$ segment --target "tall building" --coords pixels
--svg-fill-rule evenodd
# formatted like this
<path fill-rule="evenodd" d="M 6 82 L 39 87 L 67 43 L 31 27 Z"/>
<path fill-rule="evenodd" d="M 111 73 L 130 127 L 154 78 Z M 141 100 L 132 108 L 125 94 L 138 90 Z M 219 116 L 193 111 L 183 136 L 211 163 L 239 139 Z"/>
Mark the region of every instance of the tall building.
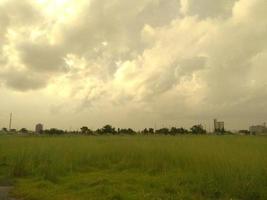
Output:
<path fill-rule="evenodd" d="M 40 124 L 40 123 L 36 125 L 35 129 L 35 133 L 40 134 L 43 132 L 43 124 Z"/>
<path fill-rule="evenodd" d="M 218 121 L 216 120 L 218 119 L 214 119 L 214 132 L 217 133 L 223 133 L 225 130 L 224 126 L 224 122 L 220 121 L 222 122 Z"/>
<path fill-rule="evenodd" d="M 260 135 L 267 134 L 267 130 L 266 123 L 262 124 L 264 125 L 258 125 L 250 126 L 249 131 L 250 129 L 250 134 L 253 135 Z"/>

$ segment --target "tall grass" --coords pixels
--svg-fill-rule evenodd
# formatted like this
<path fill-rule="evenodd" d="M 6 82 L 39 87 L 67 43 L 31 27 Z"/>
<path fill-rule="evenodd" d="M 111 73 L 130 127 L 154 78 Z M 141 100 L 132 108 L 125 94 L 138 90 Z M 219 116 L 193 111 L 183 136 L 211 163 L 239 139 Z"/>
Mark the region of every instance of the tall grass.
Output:
<path fill-rule="evenodd" d="M 124 189 L 125 195 L 131 187 L 136 192 L 125 196 L 122 198 L 119 193 L 120 198 L 139 199 L 135 194 L 141 194 L 140 189 L 152 194 L 154 188 L 160 191 L 158 195 L 166 194 L 163 199 L 226 199 L 232 198 L 241 199 L 267 199 L 267 137 L 247 137 L 227 136 L 223 137 L 205 136 L 159 137 L 32 137 L 1 136 L 0 141 L 0 175 L 3 179 L 45 181 L 58 186 L 65 185 L 68 181 L 74 182 L 79 186 L 78 176 L 83 184 L 74 189 L 65 188 L 64 193 L 74 190 L 78 191 L 85 187 L 88 194 L 90 193 L 88 188 L 93 186 L 86 186 L 86 182 L 90 182 L 100 176 L 107 176 L 109 180 L 118 180 L 111 186 L 116 188 L 116 184 L 122 185 L 126 177 L 131 178 L 132 183 Z M 78 192 L 73 199 L 87 199 Z M 157 199 L 157 194 L 153 196 L 146 199 Z M 45 197 L 44 199 L 55 199 L 55 197 Z M 88 179 L 82 181 L 82 177 L 88 177 Z M 151 188 L 147 188 L 147 184 L 152 184 Z M 31 195 L 31 199 L 39 198 Z M 18 189 L 18 194 L 24 192 Z M 106 181 L 99 183 L 108 184 Z M 91 199 L 102 199 L 100 197 Z M 99 174 L 95 178 L 94 174 Z"/>

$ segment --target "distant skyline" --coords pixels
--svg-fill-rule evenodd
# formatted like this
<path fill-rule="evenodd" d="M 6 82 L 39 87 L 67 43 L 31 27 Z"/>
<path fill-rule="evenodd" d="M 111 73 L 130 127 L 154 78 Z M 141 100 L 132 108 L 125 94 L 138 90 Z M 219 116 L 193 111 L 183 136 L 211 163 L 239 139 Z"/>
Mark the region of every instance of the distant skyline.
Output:
<path fill-rule="evenodd" d="M 84 124 L 80 123 L 80 126 L 78 125 L 75 126 L 69 125 L 69 127 L 62 125 L 64 126 L 59 126 L 59 124 L 54 125 L 48 124 L 45 128 L 45 125 L 40 122 L 37 123 L 32 126 L 18 126 L 18 124 L 22 124 L 19 122 L 14 124 L 13 117 L 13 113 L 10 113 L 9 118 L 9 120 L 7 126 L 5 126 L 5 123 L 2 123 L 0 129 L 6 128 L 7 130 L 14 129 L 19 130 L 23 128 L 27 128 L 29 130 L 33 131 L 35 130 L 37 125 L 42 125 L 44 129 L 49 129 L 53 128 L 66 130 L 69 131 L 79 131 L 81 127 L 86 126 L 90 128 L 88 129 L 95 130 L 101 128 L 106 125 L 111 125 L 115 127 L 116 128 L 132 128 L 137 131 L 141 131 L 145 128 L 152 128 L 156 130 L 156 129 L 165 128 L 171 128 L 173 127 L 190 129 L 192 126 L 197 125 L 202 125 L 204 129 L 208 131 L 209 132 L 213 132 L 215 127 L 214 126 L 214 120 L 218 120 L 216 119 L 211 120 L 207 120 L 201 119 L 203 120 L 191 121 L 193 122 L 186 124 L 187 123 L 183 124 L 181 122 L 175 121 L 177 122 L 159 123 L 154 123 L 153 125 L 143 126 L 132 126 L 132 124 L 129 124 L 129 126 L 125 125 L 126 124 L 120 125 L 120 123 L 116 124 L 115 125 L 111 123 L 99 124 L 99 126 L 93 126 L 92 123 L 85 122 Z M 225 127 L 226 132 L 227 131 L 231 131 L 248 130 L 252 126 L 257 126 L 259 125 L 266 126 L 266 122 L 260 123 L 255 122 L 253 125 L 250 121 L 249 123 L 248 121 L 249 125 L 248 127 L 241 127 L 234 129 L 235 128 Z M 225 121 L 221 121 L 223 122 L 218 122 L 225 124 Z M 229 122 L 230 125 L 234 123 Z"/>
<path fill-rule="evenodd" d="M 9 114 L 13 111 L 13 127 L 33 129 L 37 123 L 43 123 L 46 128 L 77 129 L 84 125 L 94 129 L 101 127 L 106 124 L 111 124 L 117 127 L 131 127 L 137 129 L 158 126 L 182 126 L 187 128 L 199 123 L 212 127 L 214 118 L 224 121 L 226 130 L 245 129 L 254 124 L 261 124 L 267 121 L 267 0 L 135 0 L 0 0 L 0 127 L 9 127 Z"/>

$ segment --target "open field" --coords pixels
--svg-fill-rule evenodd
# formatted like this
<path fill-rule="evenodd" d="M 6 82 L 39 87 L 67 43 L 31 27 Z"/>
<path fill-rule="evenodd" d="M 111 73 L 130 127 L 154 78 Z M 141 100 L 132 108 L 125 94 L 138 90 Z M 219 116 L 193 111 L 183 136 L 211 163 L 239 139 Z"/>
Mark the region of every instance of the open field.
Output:
<path fill-rule="evenodd" d="M 27 200 L 100 200 L 104 199 L 117 200 L 125 199 L 133 200 L 137 199 L 156 200 L 193 199 L 197 200 L 206 199 L 267 199 L 267 137 L 211 136 L 190 136 L 168 137 L 155 136 L 141 137 L 136 136 L 130 137 L 85 137 L 79 136 L 39 137 L 0 136 L 0 185 L 15 185 L 12 195 Z"/>

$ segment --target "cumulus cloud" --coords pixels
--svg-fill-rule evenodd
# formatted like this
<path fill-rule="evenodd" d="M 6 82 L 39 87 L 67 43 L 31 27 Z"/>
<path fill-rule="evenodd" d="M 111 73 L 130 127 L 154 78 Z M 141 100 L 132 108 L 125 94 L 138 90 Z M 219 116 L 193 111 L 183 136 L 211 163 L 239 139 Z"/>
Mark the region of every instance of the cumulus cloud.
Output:
<path fill-rule="evenodd" d="M 196 119 L 200 116 L 210 118 L 216 115 L 230 119 L 239 116 L 243 119 L 247 114 L 260 115 L 263 119 L 262 111 L 267 109 L 264 101 L 267 97 L 265 73 L 266 69 L 267 47 L 267 17 L 266 13 L 267 7 L 265 0 L 217 0 L 179 0 L 139 0 L 135 1 L 107 0 L 78 1 L 68 0 L 55 2 L 46 0 L 41 1 L 35 0 L 19 1 L 0 1 L 0 79 L 5 87 L 25 92 L 42 90 L 44 94 L 52 98 L 55 94 L 59 96 L 66 102 L 55 102 L 57 106 L 71 104 L 73 109 L 80 112 L 91 108 L 93 116 L 101 110 L 108 116 L 112 116 L 113 109 L 125 109 L 129 113 L 136 111 L 145 113 L 154 120 L 173 120 L 177 118 Z M 129 120 L 138 121 L 138 119 L 129 116 Z"/>
<path fill-rule="evenodd" d="M 195 0 L 181 0 L 181 12 L 185 15 L 196 15 L 200 17 L 201 18 L 211 18 L 215 17 L 216 18 L 229 17 L 231 14 L 232 9 L 233 5 L 239 0 L 219 0 L 215 1 L 211 0 L 201 0 L 203 1 Z"/>
<path fill-rule="evenodd" d="M 11 88 L 15 90 L 20 91 L 34 90 L 42 88 L 46 85 L 46 78 L 48 77 L 43 77 L 38 74 L 37 74 L 27 71 L 18 72 L 14 71 L 10 71 L 10 72 L 6 74 L 2 74 L 0 77 L 2 76 L 5 80 L 6 85 Z"/>
<path fill-rule="evenodd" d="M 22 62 L 27 68 L 32 70 L 35 71 L 42 71 L 46 72 L 53 71 L 60 71 L 64 70 L 64 63 L 65 65 L 64 59 L 65 53 L 64 55 L 64 50 L 58 47 L 45 45 L 27 44 L 28 43 L 25 44 L 20 46 L 18 49 L 20 53 L 20 57 Z"/>

